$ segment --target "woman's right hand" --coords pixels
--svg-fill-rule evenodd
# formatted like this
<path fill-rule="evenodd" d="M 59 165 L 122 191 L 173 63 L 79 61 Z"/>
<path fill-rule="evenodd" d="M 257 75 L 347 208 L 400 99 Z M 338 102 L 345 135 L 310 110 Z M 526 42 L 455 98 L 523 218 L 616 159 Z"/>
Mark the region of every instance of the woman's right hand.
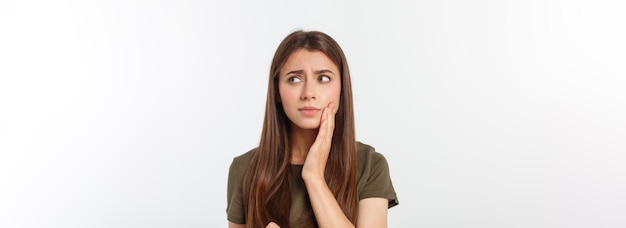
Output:
<path fill-rule="evenodd" d="M 320 121 L 320 126 L 315 141 L 311 146 L 306 157 L 302 170 L 301 175 L 305 183 L 311 181 L 316 181 L 320 180 L 321 183 L 325 183 L 324 176 L 325 170 L 331 147 L 335 124 L 335 118 L 336 110 L 334 105 L 331 101 L 323 110 Z"/>

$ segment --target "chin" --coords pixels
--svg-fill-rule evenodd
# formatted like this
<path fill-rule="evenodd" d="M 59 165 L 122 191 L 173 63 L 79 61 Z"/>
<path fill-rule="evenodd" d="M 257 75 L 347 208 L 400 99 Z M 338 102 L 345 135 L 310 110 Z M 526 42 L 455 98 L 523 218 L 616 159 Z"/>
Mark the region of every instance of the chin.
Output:
<path fill-rule="evenodd" d="M 317 123 L 311 122 L 307 122 L 303 123 L 295 123 L 293 124 L 299 128 L 306 130 L 310 130 L 317 129 L 319 128 L 320 124 L 318 121 Z"/>

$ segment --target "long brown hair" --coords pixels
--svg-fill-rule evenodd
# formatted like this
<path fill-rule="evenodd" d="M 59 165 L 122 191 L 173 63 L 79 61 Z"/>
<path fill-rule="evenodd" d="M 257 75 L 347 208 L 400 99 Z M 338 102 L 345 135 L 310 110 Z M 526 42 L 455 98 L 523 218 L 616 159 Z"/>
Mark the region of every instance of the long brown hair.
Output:
<path fill-rule="evenodd" d="M 254 154 L 244 179 L 244 205 L 246 209 L 246 221 L 247 227 L 264 227 L 270 222 L 274 222 L 283 227 L 289 227 L 289 218 L 291 206 L 291 194 L 289 182 L 291 153 L 289 144 L 290 122 L 279 101 L 278 78 L 280 70 L 293 52 L 300 49 L 305 49 L 311 51 L 321 51 L 336 64 L 341 73 L 341 86 L 340 103 L 335 118 L 335 127 L 329 156 L 325 170 L 325 179 L 330 189 L 344 213 L 352 223 L 356 225 L 357 209 L 356 180 L 356 148 L 352 92 L 350 76 L 347 62 L 343 51 L 335 40 L 322 32 L 314 31 L 296 31 L 287 36 L 281 43 L 275 53 L 270 70 L 265 115 L 260 143 Z M 312 216 L 309 225 L 316 226 L 315 217 Z"/>

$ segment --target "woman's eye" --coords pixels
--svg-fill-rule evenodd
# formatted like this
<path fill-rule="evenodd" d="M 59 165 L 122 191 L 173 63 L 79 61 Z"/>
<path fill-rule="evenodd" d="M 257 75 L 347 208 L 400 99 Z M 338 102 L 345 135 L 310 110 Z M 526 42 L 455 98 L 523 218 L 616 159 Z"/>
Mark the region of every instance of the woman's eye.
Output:
<path fill-rule="evenodd" d="M 295 77 L 292 77 L 288 78 L 288 82 L 293 83 L 301 82 L 300 78 L 293 76 Z"/>
<path fill-rule="evenodd" d="M 319 80 L 322 82 L 328 82 L 330 81 L 330 77 L 322 75 L 322 76 L 319 77 Z"/>

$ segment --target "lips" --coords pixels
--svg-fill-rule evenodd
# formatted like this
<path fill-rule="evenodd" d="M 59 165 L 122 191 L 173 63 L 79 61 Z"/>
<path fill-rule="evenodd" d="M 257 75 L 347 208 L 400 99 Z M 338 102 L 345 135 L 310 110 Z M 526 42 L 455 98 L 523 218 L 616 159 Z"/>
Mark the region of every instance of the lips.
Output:
<path fill-rule="evenodd" d="M 300 108 L 297 110 L 305 116 L 311 117 L 316 115 L 321 109 L 310 106 L 307 106 Z"/>

